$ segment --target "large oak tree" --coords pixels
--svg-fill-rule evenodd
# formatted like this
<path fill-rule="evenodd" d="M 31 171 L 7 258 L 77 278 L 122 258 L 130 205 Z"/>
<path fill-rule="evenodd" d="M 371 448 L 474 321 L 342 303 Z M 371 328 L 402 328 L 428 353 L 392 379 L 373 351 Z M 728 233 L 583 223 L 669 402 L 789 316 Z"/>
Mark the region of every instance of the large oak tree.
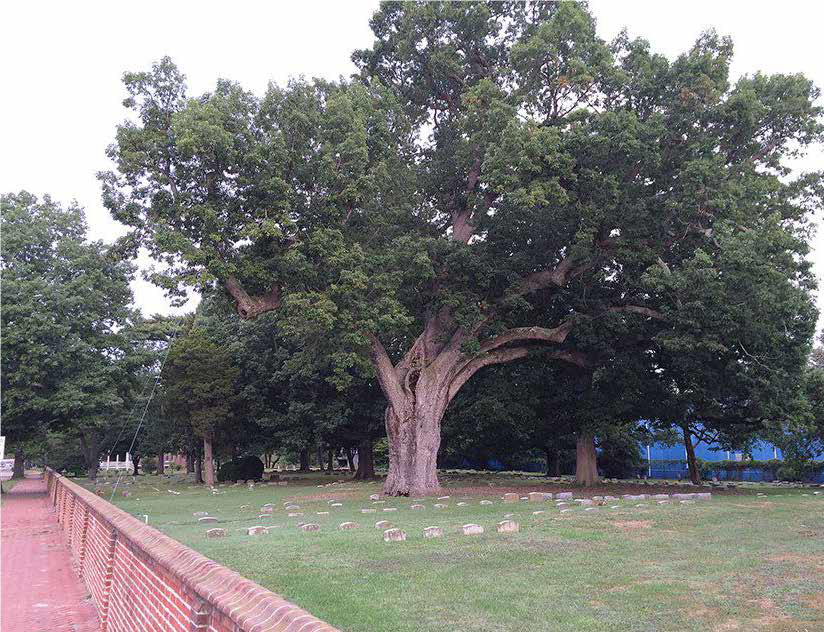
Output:
<path fill-rule="evenodd" d="M 375 45 L 353 54 L 360 73 L 347 82 L 294 81 L 259 98 L 221 79 L 213 92 L 188 98 L 183 77 L 169 59 L 124 78 L 134 118 L 120 126 L 109 152 L 117 170 L 101 174 L 107 208 L 133 230 L 123 246 L 145 246 L 161 265 L 152 278 L 175 295 L 189 286 L 223 285 L 245 319 L 276 310 L 283 331 L 330 354 L 342 374 L 356 367 L 375 372 L 388 403 L 385 419 L 391 457 L 385 492 L 418 495 L 438 488 L 436 465 L 442 415 L 453 397 L 478 369 L 540 353 L 547 359 L 588 367 L 599 362 L 577 346 L 581 333 L 600 329 L 648 339 L 669 328 L 689 326 L 676 290 L 697 266 L 720 284 L 732 304 L 742 291 L 720 274 L 716 264 L 727 249 L 747 249 L 756 260 L 789 249 L 778 270 L 790 300 L 782 329 L 786 345 L 808 337 L 810 275 L 805 260 L 805 214 L 820 201 L 818 176 L 791 177 L 783 161 L 822 136 L 816 88 L 801 75 L 748 75 L 730 85 L 731 42 L 709 31 L 673 62 L 650 50 L 649 43 L 623 34 L 610 44 L 600 39 L 588 9 L 573 2 L 384 3 L 371 19 Z"/>

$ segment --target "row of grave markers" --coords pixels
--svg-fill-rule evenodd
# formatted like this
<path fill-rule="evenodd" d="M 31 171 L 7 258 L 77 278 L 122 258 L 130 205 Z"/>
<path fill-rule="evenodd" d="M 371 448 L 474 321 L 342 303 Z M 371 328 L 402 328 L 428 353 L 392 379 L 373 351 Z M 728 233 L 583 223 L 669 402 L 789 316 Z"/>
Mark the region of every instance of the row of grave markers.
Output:
<path fill-rule="evenodd" d="M 560 512 L 572 511 L 569 507 L 570 502 L 575 502 L 589 510 L 596 505 L 602 506 L 611 501 L 626 500 L 656 500 L 660 504 L 668 503 L 672 500 L 678 500 L 682 503 L 691 503 L 698 499 L 707 500 L 711 498 L 711 493 L 657 494 L 626 494 L 619 497 L 609 495 L 575 499 L 572 492 L 549 493 L 541 492 L 530 492 L 526 497 L 513 493 L 505 493 L 501 499 L 508 504 L 523 500 L 530 502 L 544 502 L 554 499 Z M 384 541 L 405 541 L 406 531 L 395 528 L 386 520 L 381 520 L 375 523 L 375 528 L 384 529 Z M 515 514 L 505 514 L 505 520 L 498 523 L 496 528 L 499 533 L 519 532 L 520 528 L 519 524 L 510 518 Z M 254 526 L 238 530 L 251 536 L 267 534 L 278 526 Z M 302 517 L 304 513 L 296 511 L 301 507 L 287 500 L 283 505 L 288 517 Z M 463 535 L 473 535 L 485 533 L 483 527 L 473 523 L 462 526 Z M 424 529 L 424 538 L 442 537 L 444 531 L 439 527 L 433 526 Z M 209 516 L 208 512 L 200 511 L 192 513 L 201 523 L 219 522 L 216 517 Z M 206 531 L 206 537 L 223 537 L 229 534 L 226 528 L 213 528 Z M 261 507 L 259 518 L 268 517 L 274 515 L 274 504 L 267 503 Z M 297 526 L 304 531 L 320 531 L 320 524 L 299 522 Z M 337 527 L 341 530 L 358 529 L 360 524 L 353 522 L 343 522 Z M 377 512 L 375 508 L 362 508 L 361 513 L 370 513 Z M 375 503 L 383 503 L 376 494 L 369 497 Z M 436 503 L 432 506 L 438 509 L 449 507 L 444 503 Z M 425 505 L 413 504 L 409 509 L 424 509 Z M 330 506 L 342 506 L 342 503 L 329 500 Z M 492 505 L 494 501 L 482 500 L 480 505 Z M 329 511 L 318 511 L 316 515 L 329 515 Z M 533 515 L 544 514 L 544 510 L 532 511 Z M 384 511 L 397 511 L 396 507 L 382 509 Z M 441 496 L 437 500 L 448 500 L 450 496 Z M 459 502 L 456 506 L 468 506 L 467 502 Z M 241 509 L 249 509 L 250 505 L 242 505 Z M 621 507 L 616 505 L 611 508 Z"/>

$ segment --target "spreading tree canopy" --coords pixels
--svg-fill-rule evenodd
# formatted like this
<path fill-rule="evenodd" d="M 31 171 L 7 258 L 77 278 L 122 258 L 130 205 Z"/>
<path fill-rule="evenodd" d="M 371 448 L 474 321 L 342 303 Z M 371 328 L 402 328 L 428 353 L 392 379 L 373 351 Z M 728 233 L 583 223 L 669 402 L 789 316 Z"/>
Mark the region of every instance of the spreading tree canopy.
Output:
<path fill-rule="evenodd" d="M 730 83 L 731 41 L 709 31 L 673 62 L 623 33 L 609 44 L 597 36 L 594 18 L 583 5 L 569 2 L 466 2 L 458 3 L 384 3 L 372 18 L 375 45 L 352 55 L 359 74 L 338 82 L 297 80 L 257 97 L 227 79 L 199 97 L 186 96 L 184 77 L 168 58 L 146 71 L 124 75 L 132 119 L 120 126 L 109 152 L 116 170 L 101 174 L 105 203 L 116 218 L 133 228 L 122 247 L 145 246 L 160 264 L 152 278 L 175 295 L 189 286 L 223 286 L 245 319 L 276 310 L 280 328 L 307 349 L 329 354 L 343 379 L 354 370 L 374 372 L 385 396 L 390 463 L 385 492 L 415 495 L 435 489 L 441 417 L 452 398 L 479 368 L 535 355 L 588 368 L 600 363 L 589 343 L 597 332 L 622 332 L 636 344 L 665 332 L 690 330 L 690 312 L 702 299 L 704 279 L 713 305 L 719 293 L 730 306 L 742 300 L 744 292 L 773 297 L 768 314 L 782 313 L 781 321 L 762 321 L 758 300 L 729 316 L 775 329 L 765 340 L 791 347 L 807 345 L 813 323 L 805 221 L 822 196 L 820 176 L 790 174 L 785 162 L 823 135 L 817 89 L 804 76 L 751 74 Z M 765 278 L 754 274 L 743 288 L 721 266 L 731 252 L 739 262 L 754 261 L 773 272 Z"/>

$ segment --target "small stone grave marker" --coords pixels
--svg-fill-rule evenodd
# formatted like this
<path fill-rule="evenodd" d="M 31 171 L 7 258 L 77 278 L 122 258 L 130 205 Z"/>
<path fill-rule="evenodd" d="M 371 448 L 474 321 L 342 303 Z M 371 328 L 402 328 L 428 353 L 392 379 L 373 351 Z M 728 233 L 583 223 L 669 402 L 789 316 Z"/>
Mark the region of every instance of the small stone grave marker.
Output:
<path fill-rule="evenodd" d="M 373 494 L 369 496 L 370 500 L 375 501 L 380 500 L 380 495 L 378 494 Z"/>
<path fill-rule="evenodd" d="M 414 504 L 410 506 L 410 509 L 417 510 L 426 508 L 423 506 L 425 505 L 418 504 Z"/>
<path fill-rule="evenodd" d="M 264 535 L 268 533 L 268 529 L 263 526 L 254 526 L 246 529 L 247 535 L 253 536 Z"/>
<path fill-rule="evenodd" d="M 480 500 L 480 505 L 492 505 L 493 503 L 492 501 L 488 500 L 482 500 L 481 502 Z"/>
<path fill-rule="evenodd" d="M 376 509 L 372 508 L 362 508 L 361 511 L 361 513 L 375 513 L 376 511 Z"/>
<path fill-rule="evenodd" d="M 497 533 L 506 533 L 519 532 L 520 528 L 518 522 L 511 520 L 504 520 L 497 523 Z"/>
<path fill-rule="evenodd" d="M 227 530 L 223 528 L 213 528 L 209 529 L 205 532 L 205 536 L 208 538 L 224 537 L 227 536 Z"/>
<path fill-rule="evenodd" d="M 288 517 L 299 517 L 304 515 L 303 512 L 290 512 L 289 514 L 288 512 Z"/>
<path fill-rule="evenodd" d="M 464 535 L 476 535 L 483 534 L 484 530 L 482 526 L 475 524 L 470 523 L 462 526 L 462 531 Z"/>
<path fill-rule="evenodd" d="M 555 494 L 555 498 L 558 499 L 570 499 L 574 496 L 572 492 L 560 492 Z"/>
<path fill-rule="evenodd" d="M 386 512 L 392 512 L 397 511 L 397 508 L 393 507 L 386 507 L 388 508 L 383 508 L 383 511 Z"/>
<path fill-rule="evenodd" d="M 518 501 L 519 499 L 519 495 L 515 493 L 505 493 L 503 496 L 503 501 L 506 503 L 514 503 Z"/>
<path fill-rule="evenodd" d="M 433 506 L 434 508 L 439 509 L 447 508 L 448 506 L 447 504 L 439 503 L 435 503 Z"/>
<path fill-rule="evenodd" d="M 384 531 L 384 541 L 388 542 L 395 541 L 406 541 L 406 532 L 400 529 L 396 528 L 391 528 Z"/>
<path fill-rule="evenodd" d="M 349 530 L 359 528 L 358 524 L 354 522 L 344 522 L 340 524 L 338 528 L 341 530 Z"/>
<path fill-rule="evenodd" d="M 193 512 L 193 517 L 199 518 L 203 517 L 208 516 L 208 512 L 204 511 L 196 511 L 198 512 Z"/>
<path fill-rule="evenodd" d="M 219 521 L 216 517 L 208 516 L 203 516 L 197 520 L 201 523 L 214 523 Z"/>
<path fill-rule="evenodd" d="M 423 532 L 424 538 L 437 538 L 443 536 L 443 528 L 436 526 L 432 526 L 424 528 Z"/>
<path fill-rule="evenodd" d="M 314 531 L 319 531 L 320 529 L 320 525 L 316 523 L 307 523 L 300 526 L 301 530 L 305 532 Z"/>
<path fill-rule="evenodd" d="M 392 527 L 392 524 L 388 521 L 384 520 L 380 520 L 375 523 L 375 528 L 380 529 L 387 529 Z"/>

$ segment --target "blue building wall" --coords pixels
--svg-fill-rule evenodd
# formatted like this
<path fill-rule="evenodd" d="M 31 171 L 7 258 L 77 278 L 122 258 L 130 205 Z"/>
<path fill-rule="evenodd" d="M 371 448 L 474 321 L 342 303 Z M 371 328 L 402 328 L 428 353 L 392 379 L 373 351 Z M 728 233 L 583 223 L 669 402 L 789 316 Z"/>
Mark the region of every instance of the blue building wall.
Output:
<path fill-rule="evenodd" d="M 683 443 L 673 446 L 667 446 L 659 443 L 648 446 L 641 446 L 642 454 L 647 459 L 647 475 L 651 478 L 684 479 L 688 478 L 688 467 L 685 447 Z M 758 482 L 762 481 L 769 482 L 775 479 L 775 473 L 759 467 L 733 471 L 722 469 L 712 470 L 708 475 L 723 480 L 733 480 Z M 726 451 L 716 444 L 698 443 L 695 448 L 696 457 L 704 461 L 743 461 L 745 455 L 739 451 Z M 755 445 L 750 452 L 751 459 L 759 461 L 783 460 L 784 456 L 780 449 L 768 442 L 762 441 Z M 824 471 L 820 471 L 810 482 L 824 483 Z M 824 452 L 816 456 L 814 460 L 824 460 Z"/>

